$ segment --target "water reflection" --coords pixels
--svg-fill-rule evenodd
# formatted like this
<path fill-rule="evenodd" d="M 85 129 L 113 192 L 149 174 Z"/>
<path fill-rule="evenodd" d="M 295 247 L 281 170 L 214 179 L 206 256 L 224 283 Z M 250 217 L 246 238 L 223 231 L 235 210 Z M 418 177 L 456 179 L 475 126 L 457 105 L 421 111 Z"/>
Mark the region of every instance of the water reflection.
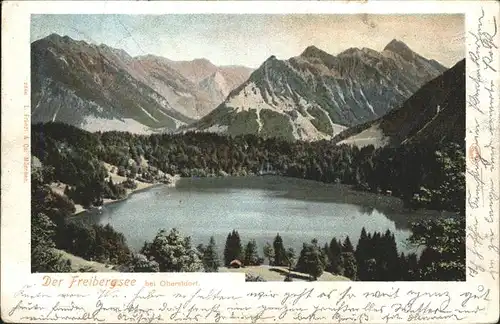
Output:
<path fill-rule="evenodd" d="M 331 185 L 298 179 L 274 177 L 221 178 L 182 179 L 176 188 L 158 187 L 132 195 L 129 199 L 105 206 L 101 212 L 95 211 L 74 217 L 82 221 L 90 223 L 110 224 L 117 230 L 124 234 L 130 246 L 137 250 L 141 248 L 145 240 L 152 240 L 159 229 L 176 227 L 185 235 L 190 235 L 194 244 L 207 243 L 210 236 L 214 236 L 220 253 L 222 252 L 228 232 L 234 229 L 238 230 L 244 244 L 251 239 L 256 239 L 260 254 L 263 245 L 267 242 L 271 243 L 278 232 L 286 245 L 300 251 L 303 242 L 307 242 L 315 238 L 322 244 L 329 243 L 332 238 L 343 239 L 348 235 L 355 246 L 363 226 L 369 232 L 384 232 L 388 229 L 394 233 L 399 250 L 405 252 L 414 251 L 413 247 L 406 246 L 405 242 L 410 235 L 410 222 L 429 217 L 429 213 L 404 212 L 400 202 L 397 198 L 358 192 L 341 185 Z"/>

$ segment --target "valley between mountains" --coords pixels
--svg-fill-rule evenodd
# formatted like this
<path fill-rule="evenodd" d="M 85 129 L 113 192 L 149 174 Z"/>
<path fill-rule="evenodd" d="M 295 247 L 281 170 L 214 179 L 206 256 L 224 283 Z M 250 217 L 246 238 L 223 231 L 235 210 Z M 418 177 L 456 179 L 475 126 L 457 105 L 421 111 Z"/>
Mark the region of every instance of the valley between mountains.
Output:
<path fill-rule="evenodd" d="M 52 34 L 31 43 L 31 232 L 31 272 L 104 271 L 157 272 L 244 271 L 248 281 L 277 280 L 362 280 L 366 281 L 465 280 L 465 58 L 448 67 L 411 49 L 407 44 L 395 39 L 378 49 L 348 47 L 334 55 L 312 45 L 286 59 L 271 55 L 256 68 L 239 65 L 217 66 L 205 58 L 182 61 L 146 54 L 135 57 L 120 49 Z"/>

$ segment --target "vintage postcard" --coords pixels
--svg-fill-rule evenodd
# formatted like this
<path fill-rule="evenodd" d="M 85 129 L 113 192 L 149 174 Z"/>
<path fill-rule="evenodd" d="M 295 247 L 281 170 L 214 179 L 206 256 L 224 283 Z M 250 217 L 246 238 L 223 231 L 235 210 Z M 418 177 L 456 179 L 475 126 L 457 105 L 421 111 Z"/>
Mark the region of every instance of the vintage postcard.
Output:
<path fill-rule="evenodd" d="M 499 216 L 500 112 L 499 103 L 500 35 L 498 31 L 499 3 L 492 1 L 369 1 L 265 2 L 6 1 L 2 11 L 2 110 L 1 317 L 9 323 L 496 323 L 499 318 Z"/>

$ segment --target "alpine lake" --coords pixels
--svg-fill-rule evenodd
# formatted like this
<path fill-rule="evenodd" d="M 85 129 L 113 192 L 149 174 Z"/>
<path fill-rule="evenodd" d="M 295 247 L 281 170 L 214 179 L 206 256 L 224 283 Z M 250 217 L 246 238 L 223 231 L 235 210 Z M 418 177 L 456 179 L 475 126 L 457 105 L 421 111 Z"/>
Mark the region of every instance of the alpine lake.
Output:
<path fill-rule="evenodd" d="M 214 236 L 218 250 L 221 257 L 228 233 L 234 229 L 239 232 L 243 247 L 251 238 L 256 240 L 258 252 L 262 257 L 262 248 L 266 242 L 273 243 L 274 238 L 278 233 L 283 239 L 285 248 L 292 247 L 298 254 L 302 248 L 303 243 L 317 239 L 321 247 L 335 237 L 343 241 L 348 235 L 355 248 L 363 226 L 368 233 L 391 231 L 395 236 L 399 253 L 418 252 L 417 248 L 408 244 L 407 240 L 411 234 L 411 223 L 430 217 L 444 217 L 444 213 L 424 210 L 414 211 L 406 210 L 399 199 L 391 196 L 355 191 L 344 185 L 338 184 L 328 184 L 306 180 L 276 176 L 241 177 L 181 178 L 174 187 L 159 185 L 130 195 L 128 199 L 105 205 L 102 209 L 87 211 L 71 217 L 75 220 L 105 225 L 109 223 L 116 230 L 124 234 L 130 248 L 138 252 L 146 241 L 152 241 L 159 230 L 177 228 L 183 236 L 190 236 L 193 247 L 201 243 L 207 245 L 211 236 Z"/>

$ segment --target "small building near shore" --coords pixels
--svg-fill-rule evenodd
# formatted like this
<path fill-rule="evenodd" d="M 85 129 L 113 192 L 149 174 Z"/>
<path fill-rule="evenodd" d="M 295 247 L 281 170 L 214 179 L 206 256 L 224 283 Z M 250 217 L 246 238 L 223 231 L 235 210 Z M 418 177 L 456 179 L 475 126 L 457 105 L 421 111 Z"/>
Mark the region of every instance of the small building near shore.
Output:
<path fill-rule="evenodd" d="M 242 263 L 240 260 L 234 259 L 236 260 L 231 261 L 229 265 L 230 268 L 241 268 L 243 264 Z"/>

